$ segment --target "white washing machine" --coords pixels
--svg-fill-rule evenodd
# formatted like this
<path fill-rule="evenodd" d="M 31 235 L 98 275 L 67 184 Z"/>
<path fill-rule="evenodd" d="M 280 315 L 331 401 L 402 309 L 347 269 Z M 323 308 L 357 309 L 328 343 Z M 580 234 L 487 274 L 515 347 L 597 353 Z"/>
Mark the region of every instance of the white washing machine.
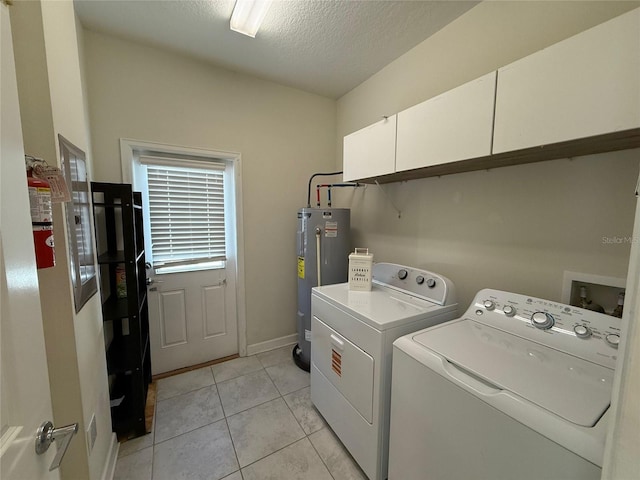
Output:
<path fill-rule="evenodd" d="M 521 480 L 600 479 L 607 420 L 620 335 L 620 319 L 547 300 L 494 290 L 482 290 L 461 319 L 402 337 L 394 343 L 393 383 L 392 387 L 389 480 L 458 480 L 462 479 Z"/>
<path fill-rule="evenodd" d="M 312 298 L 311 400 L 370 480 L 382 480 L 387 478 L 392 346 L 397 337 L 458 317 L 453 284 L 445 277 L 426 271 L 395 264 L 378 263 L 373 266 L 373 283 L 371 292 L 350 291 L 346 283 L 313 288 Z"/>

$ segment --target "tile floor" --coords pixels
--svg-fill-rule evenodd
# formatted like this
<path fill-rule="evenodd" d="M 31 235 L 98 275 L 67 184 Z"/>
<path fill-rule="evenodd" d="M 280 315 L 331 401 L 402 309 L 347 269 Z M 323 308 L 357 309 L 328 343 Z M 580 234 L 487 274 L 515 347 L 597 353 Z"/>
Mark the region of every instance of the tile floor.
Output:
<path fill-rule="evenodd" d="M 249 357 L 245 357 L 160 380 L 157 385 L 157 399 L 153 433 L 120 444 L 114 480 L 177 480 L 181 479 L 214 480 L 302 479 L 317 480 L 336 480 L 367 479 L 310 402 L 310 375 L 299 369 L 291 359 L 291 345 Z"/>

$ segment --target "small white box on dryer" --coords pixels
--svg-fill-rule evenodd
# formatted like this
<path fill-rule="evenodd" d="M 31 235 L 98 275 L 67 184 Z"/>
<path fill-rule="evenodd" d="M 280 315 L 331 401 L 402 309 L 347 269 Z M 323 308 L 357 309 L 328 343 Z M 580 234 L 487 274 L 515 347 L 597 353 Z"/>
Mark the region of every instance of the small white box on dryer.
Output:
<path fill-rule="evenodd" d="M 355 248 L 355 252 L 349 255 L 349 290 L 356 291 L 370 291 L 372 282 L 373 254 L 369 253 L 368 248 Z"/>

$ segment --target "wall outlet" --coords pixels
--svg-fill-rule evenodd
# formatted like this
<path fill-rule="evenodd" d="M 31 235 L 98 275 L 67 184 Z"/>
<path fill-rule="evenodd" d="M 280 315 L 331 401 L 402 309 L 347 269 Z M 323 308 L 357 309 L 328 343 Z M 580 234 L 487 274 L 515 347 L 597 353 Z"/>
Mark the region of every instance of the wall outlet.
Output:
<path fill-rule="evenodd" d="M 95 412 L 92 416 L 86 433 L 87 437 L 87 442 L 89 453 L 89 455 L 92 451 L 97 437 L 97 426 Z"/>

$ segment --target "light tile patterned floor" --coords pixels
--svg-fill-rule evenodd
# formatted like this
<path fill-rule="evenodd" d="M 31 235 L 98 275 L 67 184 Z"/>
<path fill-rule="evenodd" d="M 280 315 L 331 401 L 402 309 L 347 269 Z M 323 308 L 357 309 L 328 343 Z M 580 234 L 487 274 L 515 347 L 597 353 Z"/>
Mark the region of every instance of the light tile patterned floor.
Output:
<path fill-rule="evenodd" d="M 157 386 L 157 402 L 153 433 L 121 444 L 114 480 L 176 480 L 185 479 L 208 480 L 295 480 L 366 480 L 365 476 L 310 402 L 309 374 L 297 368 L 291 358 L 291 345 L 253 356 L 241 358 L 160 380 Z"/>

